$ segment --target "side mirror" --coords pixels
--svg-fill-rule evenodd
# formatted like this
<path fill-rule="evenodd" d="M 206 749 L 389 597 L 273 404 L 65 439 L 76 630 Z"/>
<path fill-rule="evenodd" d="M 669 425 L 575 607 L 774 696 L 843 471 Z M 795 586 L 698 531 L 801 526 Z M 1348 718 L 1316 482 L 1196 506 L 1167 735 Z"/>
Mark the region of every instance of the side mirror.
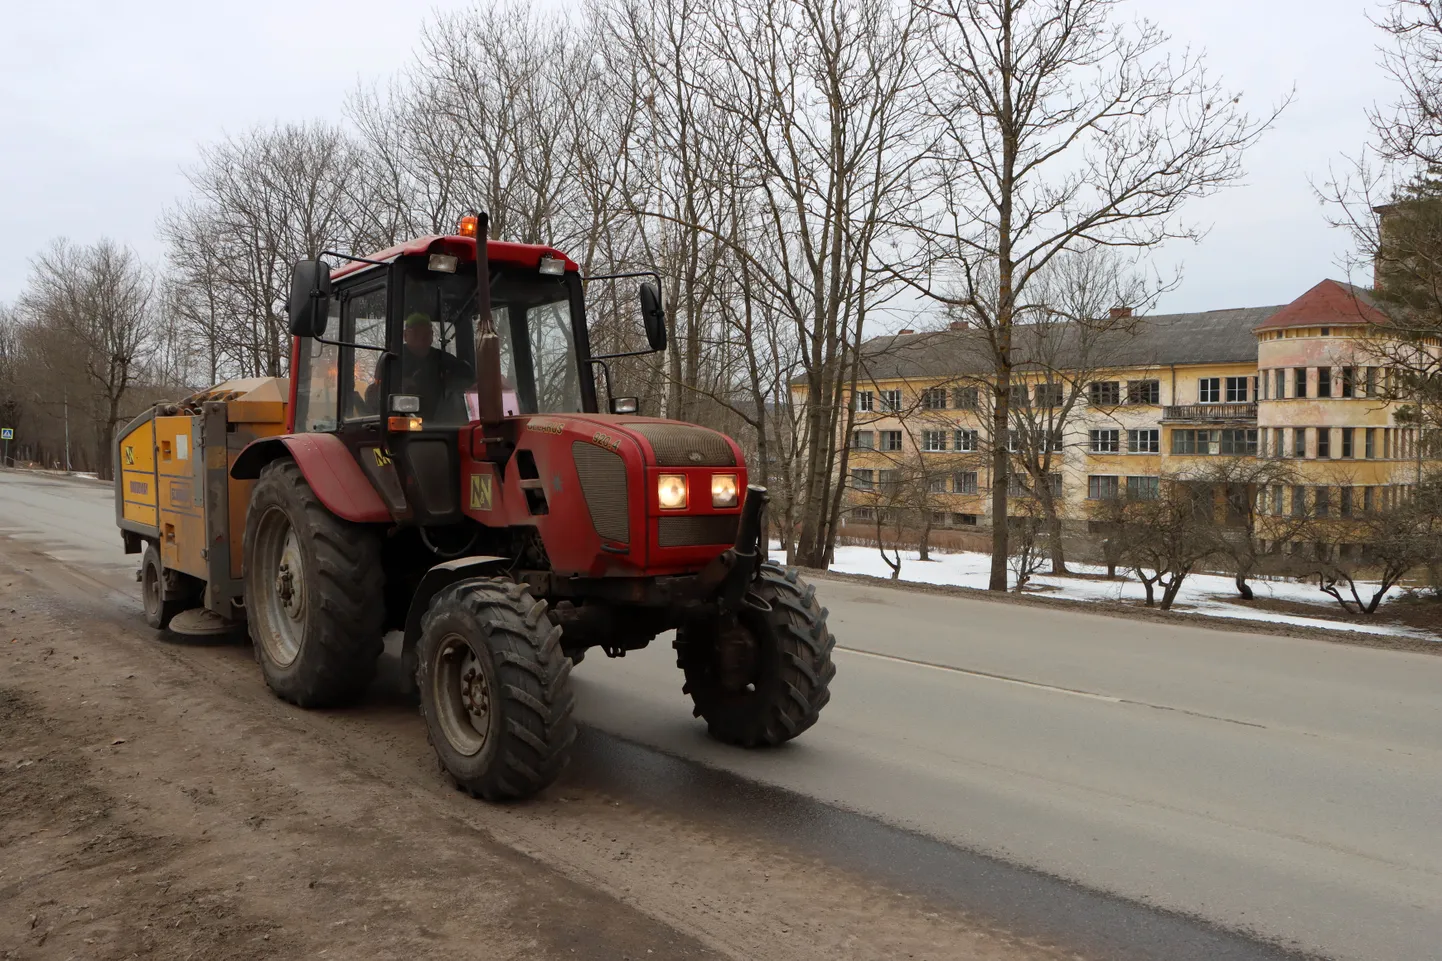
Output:
<path fill-rule="evenodd" d="M 303 337 L 319 337 L 325 333 L 332 289 L 329 267 L 319 260 L 303 260 L 297 262 L 293 269 L 288 309 L 289 333 Z"/>
<path fill-rule="evenodd" d="M 666 349 L 667 341 L 666 316 L 659 291 L 654 284 L 648 282 L 641 285 L 639 293 L 642 317 L 648 342 L 652 350 L 658 352 Z"/>

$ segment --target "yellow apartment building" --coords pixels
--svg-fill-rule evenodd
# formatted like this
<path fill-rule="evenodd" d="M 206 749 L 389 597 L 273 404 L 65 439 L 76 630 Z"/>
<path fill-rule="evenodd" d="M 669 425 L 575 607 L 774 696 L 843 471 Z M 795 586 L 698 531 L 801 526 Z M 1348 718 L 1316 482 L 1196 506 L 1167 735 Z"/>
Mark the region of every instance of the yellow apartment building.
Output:
<path fill-rule="evenodd" d="M 1286 305 L 1140 317 L 1136 329 L 1085 344 L 1043 344 L 1018 327 L 1011 405 L 1022 413 L 1012 421 L 1018 430 L 1046 431 L 1050 484 L 1065 519 L 1084 523 L 1095 501 L 1123 493 L 1137 498 L 1155 495 L 1163 478 L 1200 475 L 1220 457 L 1287 459 L 1297 483 L 1257 492 L 1260 510 L 1281 513 L 1304 508 L 1337 517 L 1387 502 L 1433 466 L 1399 402 L 1385 398 L 1389 375 L 1366 345 L 1369 337 L 1386 336 L 1387 316 L 1365 290 L 1327 279 Z M 931 511 L 934 527 L 990 526 L 991 439 L 989 356 L 979 331 L 955 324 L 947 330 L 874 338 L 863 345 L 846 468 L 848 522 L 865 521 L 900 503 Z M 1013 463 L 1012 494 L 1031 497 L 1031 480 Z M 897 498 L 900 487 L 924 487 L 922 498 Z M 1058 430 L 1056 412 L 1074 395 L 1075 403 Z M 1016 451 L 1018 441 L 1010 433 L 1003 441 Z"/>

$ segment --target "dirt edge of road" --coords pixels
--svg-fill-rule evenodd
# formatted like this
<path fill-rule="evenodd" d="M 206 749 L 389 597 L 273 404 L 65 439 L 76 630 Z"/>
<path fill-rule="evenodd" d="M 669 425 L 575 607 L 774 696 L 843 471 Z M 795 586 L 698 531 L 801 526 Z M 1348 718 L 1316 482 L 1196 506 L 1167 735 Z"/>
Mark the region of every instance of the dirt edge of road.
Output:
<path fill-rule="evenodd" d="M 1397 636 L 1377 635 L 1353 631 L 1312 628 L 1266 620 L 1212 617 L 1182 612 L 1167 612 L 1118 602 L 1073 600 L 1054 597 L 1038 597 L 1009 591 L 1004 593 L 952 585 L 939 585 L 809 568 L 801 568 L 808 577 L 942 596 L 959 597 L 996 603 L 1024 605 L 1105 616 L 1121 617 L 1221 631 L 1301 638 L 1371 648 L 1442 656 L 1442 635 L 1436 642 Z"/>
<path fill-rule="evenodd" d="M 191 645 L 156 637 L 131 610 L 118 610 L 82 574 L 10 540 L 0 557 L 0 738 L 0 959 L 7 961 L 145 956 L 252 961 L 283 957 L 528 957 L 540 959 L 869 959 L 883 956 L 941 961 L 1037 961 L 1075 956 L 890 890 L 796 852 L 763 845 L 741 825 L 725 834 L 669 812 L 642 808 L 566 779 L 528 805 L 488 806 L 463 797 L 442 781 L 413 708 L 379 695 L 355 711 L 301 712 L 269 696 L 247 650 L 236 644 Z"/>

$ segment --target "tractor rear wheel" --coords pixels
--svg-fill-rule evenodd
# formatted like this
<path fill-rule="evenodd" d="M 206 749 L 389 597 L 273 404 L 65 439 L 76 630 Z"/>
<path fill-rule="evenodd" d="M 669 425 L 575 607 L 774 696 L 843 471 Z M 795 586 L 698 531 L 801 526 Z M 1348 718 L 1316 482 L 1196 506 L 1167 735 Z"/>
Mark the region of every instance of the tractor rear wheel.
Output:
<path fill-rule="evenodd" d="M 159 550 L 154 542 L 147 542 L 142 562 L 141 575 L 142 595 L 146 622 L 154 629 L 166 630 L 175 615 L 197 605 L 204 584 L 181 573 L 165 570 Z"/>
<path fill-rule="evenodd" d="M 730 626 L 679 627 L 675 643 L 685 680 L 684 691 L 692 697 L 695 715 L 706 721 L 710 735 L 720 741 L 745 747 L 774 746 L 792 739 L 814 725 L 829 699 L 829 685 L 836 673 L 832 657 L 835 639 L 826 626 L 827 611 L 815 601 L 815 588 L 799 578 L 797 571 L 766 563 L 747 603 Z"/>
<path fill-rule="evenodd" d="M 334 706 L 350 702 L 362 695 L 373 678 L 383 645 L 384 601 L 381 541 L 375 530 L 337 518 L 319 500 L 292 459 L 281 459 L 266 466 L 252 491 L 245 530 L 245 589 L 248 629 L 267 684 L 278 697 L 305 708 Z"/>
<path fill-rule="evenodd" d="M 566 766 L 574 739 L 573 700 L 569 679 L 572 662 L 561 650 L 561 628 L 549 620 L 546 602 L 535 599 L 524 586 L 505 579 L 468 579 L 447 587 L 433 599 L 424 618 L 417 648 L 417 684 L 428 735 L 442 767 L 461 791 L 492 801 L 525 798 L 552 784 Z"/>

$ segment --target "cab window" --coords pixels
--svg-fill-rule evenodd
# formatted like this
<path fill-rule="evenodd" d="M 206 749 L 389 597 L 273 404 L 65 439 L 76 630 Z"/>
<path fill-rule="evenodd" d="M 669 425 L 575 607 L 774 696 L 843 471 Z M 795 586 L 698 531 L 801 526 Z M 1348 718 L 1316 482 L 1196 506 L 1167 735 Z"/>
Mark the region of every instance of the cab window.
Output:
<path fill-rule="evenodd" d="M 347 398 L 346 419 L 378 418 L 381 409 L 380 360 L 386 344 L 386 287 L 382 284 L 355 291 L 344 298 L 342 309 L 342 339 L 348 342 L 379 348 L 375 350 L 347 347 L 343 349 L 344 362 L 342 366 L 348 379 L 344 393 Z"/>
<path fill-rule="evenodd" d="M 339 409 L 339 387 L 340 349 L 333 344 L 325 344 L 316 339 L 307 338 L 301 341 L 298 370 L 293 373 L 297 378 L 295 431 L 300 432 L 327 432 L 336 429 Z M 340 330 L 341 302 L 334 297 L 330 303 L 326 331 Z"/>

